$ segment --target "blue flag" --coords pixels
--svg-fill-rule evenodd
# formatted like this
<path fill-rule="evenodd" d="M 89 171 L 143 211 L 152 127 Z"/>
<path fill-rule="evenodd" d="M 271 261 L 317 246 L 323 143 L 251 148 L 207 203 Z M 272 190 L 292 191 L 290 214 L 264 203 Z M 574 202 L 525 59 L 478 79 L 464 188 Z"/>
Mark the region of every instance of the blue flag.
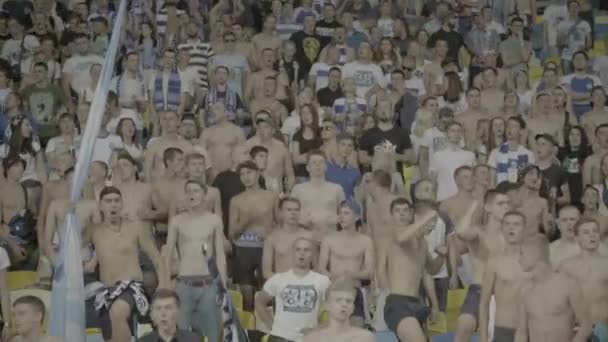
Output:
<path fill-rule="evenodd" d="M 62 337 L 64 341 L 86 341 L 85 303 L 85 297 L 81 253 L 81 226 L 76 214 L 73 209 L 65 218 L 63 228 L 65 233 L 60 243 L 60 249 L 57 263 L 54 274 L 49 331 L 50 336 Z M 119 40 L 123 27 L 127 0 L 121 0 L 117 16 L 112 32 L 101 74 L 91 106 L 86 127 L 82 139 L 70 192 L 70 200 L 75 203 L 79 200 L 87 178 L 95 143 L 101 126 L 108 94 L 113 73 L 115 61 L 119 46 Z"/>

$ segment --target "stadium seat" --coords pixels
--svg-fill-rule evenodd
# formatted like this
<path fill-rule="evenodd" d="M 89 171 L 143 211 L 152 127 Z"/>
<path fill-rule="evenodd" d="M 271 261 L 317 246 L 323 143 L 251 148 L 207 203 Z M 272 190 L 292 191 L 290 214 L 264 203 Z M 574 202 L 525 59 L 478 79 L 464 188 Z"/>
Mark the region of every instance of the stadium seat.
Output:
<path fill-rule="evenodd" d="M 149 324 L 138 324 L 137 327 L 137 334 L 138 338 L 140 338 L 149 333 L 153 331 L 153 327 Z"/>
<path fill-rule="evenodd" d="M 262 337 L 261 342 L 267 342 L 269 338 L 269 335 L 266 335 Z"/>
<path fill-rule="evenodd" d="M 247 330 L 253 330 L 256 328 L 255 319 L 255 315 L 250 312 L 245 311 L 237 309 L 237 310 L 239 317 L 240 322 L 242 327 Z"/>
<path fill-rule="evenodd" d="M 434 323 L 430 324 L 428 329 L 431 336 L 439 334 L 443 334 L 447 332 L 448 330 L 447 321 L 447 317 L 445 313 L 441 312 L 438 321 Z"/>
<path fill-rule="evenodd" d="M 86 342 L 104 342 L 101 330 L 98 328 L 90 328 L 86 330 Z"/>
<path fill-rule="evenodd" d="M 234 307 L 239 310 L 243 310 L 243 296 L 241 292 L 237 290 L 230 290 L 230 292 Z"/>
<path fill-rule="evenodd" d="M 453 310 L 460 310 L 460 308 L 464 302 L 466 295 L 467 289 L 458 289 L 454 290 L 449 290 L 448 292 L 447 305 L 447 309 L 448 311 Z"/>
<path fill-rule="evenodd" d="M 325 309 L 323 309 L 319 311 L 318 321 L 320 325 L 323 325 L 328 323 L 329 321 L 329 314 L 327 310 Z"/>
<path fill-rule="evenodd" d="M 33 286 L 37 280 L 37 276 L 36 272 L 32 271 L 13 271 L 8 273 L 8 284 L 9 290 L 13 290 L 22 289 Z"/>

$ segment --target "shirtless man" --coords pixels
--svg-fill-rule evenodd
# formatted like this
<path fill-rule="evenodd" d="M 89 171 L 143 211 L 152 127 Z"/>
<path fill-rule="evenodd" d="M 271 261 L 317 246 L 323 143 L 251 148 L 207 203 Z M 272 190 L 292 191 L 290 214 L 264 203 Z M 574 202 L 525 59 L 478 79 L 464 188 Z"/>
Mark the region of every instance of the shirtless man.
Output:
<path fill-rule="evenodd" d="M 545 218 L 550 215 L 548 203 L 546 199 L 541 197 L 539 193 L 541 185 L 541 176 L 539 168 L 535 165 L 530 165 L 521 170 L 519 177 L 520 185 L 517 193 L 518 203 L 511 202 L 513 209 L 522 213 L 526 218 L 526 227 L 525 236 L 531 236 L 540 232 L 542 226 L 542 232 L 549 234 L 548 227 L 545 227 Z"/>
<path fill-rule="evenodd" d="M 518 325 L 515 337 L 516 342 L 538 341 L 543 342 L 585 342 L 591 333 L 591 325 L 581 289 L 575 280 L 562 273 L 555 272 L 549 262 L 549 244 L 547 238 L 541 235 L 537 235 L 525 240 L 521 247 L 519 262 L 522 268 L 531 277 L 522 285 L 520 298 L 521 302 L 518 314 Z M 575 323 L 578 323 L 578 327 L 575 331 Z"/>
<path fill-rule="evenodd" d="M 581 218 L 581 214 L 578 208 L 572 205 L 568 205 L 561 208 L 558 215 L 558 221 L 557 226 L 560 232 L 561 238 L 551 243 L 550 248 L 550 263 L 553 269 L 557 270 L 561 263 L 566 260 L 579 254 L 580 252 L 580 247 L 576 239 L 576 235 L 574 229 L 575 226 Z"/>
<path fill-rule="evenodd" d="M 226 157 L 232 155 L 235 148 L 246 141 L 245 137 L 242 129 L 231 122 L 227 120 L 227 114 L 223 102 L 216 102 L 211 109 L 215 114 L 218 121 L 215 125 L 205 128 L 200 136 L 200 142 L 206 149 L 209 153 L 210 160 L 213 165 L 213 173 L 216 175 L 231 168 L 231 159 Z"/>
<path fill-rule="evenodd" d="M 590 314 L 590 319 L 593 326 L 593 336 L 592 341 L 608 341 L 608 256 L 600 254 L 600 230 L 598 221 L 582 220 L 574 227 L 581 250 L 580 254 L 563 262 L 558 271 L 566 274 L 576 280 L 583 292 L 584 302 L 588 309 Z"/>
<path fill-rule="evenodd" d="M 496 311 L 493 342 L 513 342 L 518 322 L 518 312 L 520 303 L 517 299 L 521 285 L 525 278 L 525 274 L 518 261 L 521 242 L 523 241 L 526 223 L 524 215 L 518 212 L 508 212 L 503 216 L 501 228 L 503 237 L 506 244 L 504 250 L 495 254 L 489 258 L 485 267 L 481 287 L 479 328 L 480 332 L 480 341 L 485 342 L 490 341 L 488 327 L 491 296 L 494 295 L 496 303 Z"/>
<path fill-rule="evenodd" d="M 97 201 L 93 200 L 80 200 L 75 204 L 66 199 L 57 199 L 51 203 L 47 211 L 47 216 L 45 219 L 45 234 L 41 243 L 41 248 L 49 259 L 52 265 L 57 265 L 60 242 L 66 233 L 64 230 L 64 221 L 68 212 L 73 209 L 82 227 L 83 236 L 88 234 L 86 232 L 92 223 L 99 223 L 100 218 Z M 94 251 L 89 242 L 83 240 L 81 253 L 83 264 L 83 270 L 85 274 L 85 279 L 89 279 L 86 275 L 93 275 L 92 279 L 96 278 L 94 274 L 97 263 Z"/>
<path fill-rule="evenodd" d="M 285 187 L 284 191 L 287 192 L 292 188 L 295 182 L 295 178 L 291 155 L 284 143 L 273 137 L 274 133 L 274 128 L 272 119 L 269 113 L 264 110 L 255 114 L 256 135 L 247 140 L 245 144 L 248 150 L 257 145 L 263 146 L 267 148 L 269 152 L 267 172 L 267 175 L 276 179 L 282 184 L 285 180 Z"/>
<path fill-rule="evenodd" d="M 184 153 L 188 153 L 193 148 L 189 142 L 178 135 L 180 119 L 177 113 L 173 111 L 166 111 L 159 113 L 162 130 L 160 137 L 151 139 L 148 143 L 146 152 L 144 158 L 144 174 L 147 181 L 153 182 L 165 175 L 165 166 L 163 162 L 164 151 L 169 148 L 178 148 Z"/>
<path fill-rule="evenodd" d="M 298 199 L 291 197 L 285 197 L 280 200 L 278 205 L 280 212 L 281 224 L 268 236 L 264 242 L 264 248 L 262 258 L 262 272 L 264 279 L 268 279 L 276 273 L 280 273 L 288 271 L 291 267 L 291 247 L 296 239 L 300 237 L 304 237 L 308 239 L 312 239 L 313 235 L 311 231 L 303 228 L 298 224 L 300 216 L 301 204 Z"/>
<path fill-rule="evenodd" d="M 583 185 L 589 185 L 601 184 L 602 182 L 601 161 L 603 157 L 608 151 L 608 124 L 602 124 L 596 127 L 595 132 L 594 153 L 586 159 L 583 168 Z M 587 132 L 588 134 L 592 134 L 592 132 Z"/>
<path fill-rule="evenodd" d="M 195 146 L 195 151 L 185 156 L 185 168 L 186 178 L 181 180 L 181 186 L 176 191 L 176 200 L 171 203 L 171 207 L 169 212 L 170 218 L 188 208 L 188 201 L 184 189 L 184 185 L 190 180 L 195 180 L 206 186 L 203 203 L 209 211 L 217 215 L 222 216 L 221 200 L 219 190 L 212 186 L 207 185 L 205 169 L 207 169 L 205 156 L 197 151 Z"/>
<path fill-rule="evenodd" d="M 374 249 L 378 252 L 382 243 L 391 238 L 392 234 L 390 227 L 392 223 L 390 216 L 390 203 L 398 197 L 391 192 L 392 179 L 390 174 L 384 170 L 376 170 L 364 178 L 364 183 L 366 178 L 369 179 L 367 186 L 367 195 L 365 200 L 367 208 L 367 224 L 373 240 L 376 245 Z"/>
<path fill-rule="evenodd" d="M 264 19 L 263 27 L 261 32 L 253 36 L 252 40 L 254 64 L 262 68 L 264 67 L 260 63 L 264 64 L 264 57 L 263 55 L 266 50 L 270 50 L 277 56 L 281 44 L 281 40 L 275 33 L 277 21 L 278 18 L 272 15 L 267 15 Z"/>
<path fill-rule="evenodd" d="M 310 181 L 295 185 L 291 193 L 292 196 L 300 200 L 302 204 L 302 221 L 304 225 L 312 228 L 316 241 L 320 242 L 327 234 L 336 230 L 337 218 L 337 209 L 341 202 L 345 200 L 345 196 L 342 187 L 334 183 L 326 181 L 325 175 L 327 164 L 327 159 L 324 153 L 318 150 L 309 152 L 307 156 L 307 169 L 310 175 Z"/>
<path fill-rule="evenodd" d="M 275 221 L 274 214 L 277 195 L 270 191 L 259 189 L 259 170 L 253 161 L 247 161 L 240 164 L 236 169 L 245 188 L 245 191 L 233 197 L 230 202 L 229 237 L 235 246 L 235 269 L 233 273 L 235 283 L 240 285 L 243 293 L 245 308 L 249 310 L 253 309 L 253 287 L 259 287 L 262 276 L 262 260 L 264 241 L 270 233 Z"/>
<path fill-rule="evenodd" d="M 319 260 L 318 271 L 328 276 L 333 280 L 342 277 L 352 278 L 356 281 L 357 291 L 357 303 L 354 314 L 358 318 L 363 320 L 367 317 L 363 297 L 360 293 L 360 287 L 368 283 L 374 276 L 375 267 L 373 243 L 369 236 L 357 232 L 356 221 L 357 217 L 354 211 L 345 200 L 339 206 L 338 222 L 340 226 L 341 230 L 336 232 L 330 233 L 322 240 Z"/>
<path fill-rule="evenodd" d="M 13 261 L 16 259 L 20 261 L 26 259 L 26 250 L 21 246 L 19 242 L 14 236 L 10 234 L 11 230 L 9 226 L 11 220 L 17 216 L 23 210 L 27 208 L 25 189 L 20 182 L 26 166 L 26 162 L 22 159 L 18 158 L 8 158 L 3 161 L 5 178 L 0 184 L 0 209 L 1 239 L 7 242 L 11 252 L 14 257 Z M 35 227 L 29 227 L 33 230 Z"/>
<path fill-rule="evenodd" d="M 163 155 L 163 163 L 165 167 L 165 174 L 153 183 L 152 201 L 154 208 L 158 213 L 156 228 L 157 232 L 166 233 L 166 224 L 172 205 L 177 200 L 180 189 L 183 189 L 183 181 L 182 174 L 184 167 L 184 155 L 183 151 L 177 148 L 171 147 L 164 150 Z"/>
<path fill-rule="evenodd" d="M 249 152 L 250 157 L 256 164 L 262 176 L 265 189 L 272 191 L 279 195 L 282 193 L 282 186 L 280 182 L 276 179 L 268 175 L 266 171 L 268 164 L 268 156 L 269 152 L 267 148 L 263 146 L 257 145 L 251 148 Z"/>
<path fill-rule="evenodd" d="M 207 187 L 198 181 L 189 179 L 184 186 L 188 204 L 188 210 L 171 218 L 167 242 L 167 252 L 164 259 L 166 270 L 170 267 L 173 260 L 174 251 L 178 249 L 179 269 L 177 278 L 176 291 L 181 301 L 178 323 L 179 328 L 186 330 L 191 329 L 205 335 L 211 341 L 219 341 L 221 334 L 221 318 L 216 301 L 217 291 L 214 280 L 216 275 L 210 268 L 209 258 L 213 258 L 222 279 L 226 281 L 226 259 L 224 249 L 223 223 L 220 216 L 210 212 L 204 202 Z M 171 279 L 166 279 L 167 285 Z"/>
<path fill-rule="evenodd" d="M 304 336 L 303 342 L 332 342 L 339 341 L 362 342 L 371 342 L 376 341 L 375 336 L 369 331 L 352 326 L 349 320 L 355 309 L 356 289 L 354 283 L 347 279 L 342 278 L 333 281 L 327 292 L 327 299 L 326 304 L 329 318 L 327 326 L 312 332 Z"/>
<path fill-rule="evenodd" d="M 479 120 L 484 119 L 488 119 L 490 118 L 488 114 L 481 106 L 481 91 L 475 87 L 471 87 L 466 91 L 466 96 L 468 107 L 466 111 L 455 117 L 456 121 L 460 122 L 463 126 L 464 130 L 465 144 L 468 149 L 473 149 L 477 141 L 477 125 Z"/>
<path fill-rule="evenodd" d="M 99 266 L 100 281 L 107 287 L 96 298 L 96 306 L 99 310 L 104 341 L 121 342 L 128 341 L 132 335 L 131 327 L 134 314 L 141 315 L 146 315 L 148 310 L 148 304 L 142 284 L 143 276 L 139 261 L 139 253 L 140 249 L 144 251 L 152 261 L 157 272 L 162 275 L 160 255 L 156 247 L 150 231 L 139 222 L 122 219 L 123 202 L 120 190 L 114 187 L 106 187 L 101 192 L 99 205 L 102 216 L 102 222 L 89 228 L 90 240 L 94 245 Z"/>
<path fill-rule="evenodd" d="M 262 93 L 264 87 L 259 87 L 267 77 L 276 77 L 279 73 L 274 69 L 274 65 L 276 60 L 276 51 L 269 48 L 264 48 L 261 53 L 260 70 L 252 73 L 250 78 L 248 78 L 245 89 L 244 99 L 246 103 L 250 103 L 254 98 L 258 98 Z"/>
<path fill-rule="evenodd" d="M 11 340 L 11 342 L 59 342 L 64 340 L 60 338 L 48 336 L 44 334 L 43 327 L 43 323 L 46 312 L 46 308 L 44 302 L 37 297 L 28 295 L 16 299 L 13 304 L 13 310 L 15 322 L 15 329 L 16 335 Z"/>
<path fill-rule="evenodd" d="M 386 299 L 384 310 L 384 318 L 388 327 L 402 341 L 422 342 L 427 340 L 421 327 L 425 324 L 431 310 L 419 299 L 420 287 L 425 272 L 432 274 L 437 273 L 444 262 L 443 257 L 431 258 L 424 235 L 433 227 L 433 223 L 437 216 L 436 211 L 431 211 L 411 223 L 413 215 L 412 209 L 408 201 L 404 198 L 397 198 L 391 203 L 390 212 L 393 219 L 393 238 L 390 242 L 390 246 L 379 251 L 379 263 L 378 276 L 383 278 L 388 287 L 390 294 Z"/>
<path fill-rule="evenodd" d="M 117 156 L 116 169 L 113 175 L 113 182 L 123 195 L 124 205 L 124 214 L 131 220 L 139 220 L 152 230 L 152 221 L 159 218 L 158 212 L 152 209 L 153 205 L 152 200 L 152 186 L 148 183 L 140 182 L 137 175 L 140 167 L 139 163 L 127 153 L 122 153 Z"/>
<path fill-rule="evenodd" d="M 473 201 L 465 214 L 456 226 L 455 231 L 458 237 L 466 242 L 468 248 L 473 271 L 472 283 L 468 288 L 467 295 L 461 309 L 461 313 L 459 317 L 455 337 L 455 342 L 468 342 L 480 322 L 480 302 L 482 277 L 484 273 L 486 260 L 494 253 L 500 253 L 503 249 L 505 243 L 500 230 L 503 217 L 510 208 L 508 196 L 490 189 L 486 194 L 483 207 L 484 213 L 487 218 L 485 226 L 481 226 L 479 221 L 474 219 L 474 215 L 479 209 L 478 201 Z"/>
<path fill-rule="evenodd" d="M 275 126 L 281 127 L 288 115 L 287 108 L 276 98 L 277 86 L 277 78 L 274 76 L 267 76 L 263 81 L 262 86 L 263 92 L 256 94 L 250 102 L 250 106 L 249 107 L 251 112 L 256 113 L 262 110 L 270 111 Z"/>

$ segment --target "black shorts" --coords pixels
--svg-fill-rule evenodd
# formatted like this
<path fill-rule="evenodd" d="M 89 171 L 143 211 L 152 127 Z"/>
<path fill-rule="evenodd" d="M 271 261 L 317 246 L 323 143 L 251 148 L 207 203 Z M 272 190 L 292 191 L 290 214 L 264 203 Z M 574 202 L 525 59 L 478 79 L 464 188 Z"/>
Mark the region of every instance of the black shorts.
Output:
<path fill-rule="evenodd" d="M 461 308 L 461 314 L 468 314 L 473 316 L 478 323 L 479 317 L 480 297 L 481 289 L 480 285 L 475 284 L 471 284 L 468 288 L 467 293 L 465 299 Z"/>
<path fill-rule="evenodd" d="M 424 326 L 430 314 L 430 308 L 427 306 L 417 298 L 409 296 L 390 294 L 386 299 L 384 310 L 384 320 L 390 330 L 397 334 L 397 329 L 400 322 L 407 318 L 411 317 L 416 318 L 422 327 Z"/>
<path fill-rule="evenodd" d="M 239 285 L 261 286 L 262 280 L 262 261 L 263 247 L 245 247 L 235 246 L 235 254 L 233 278 L 235 283 Z"/>
<path fill-rule="evenodd" d="M 516 329 L 497 326 L 495 326 L 494 329 L 493 338 L 493 342 L 513 342 L 515 339 L 515 335 Z"/>
<path fill-rule="evenodd" d="M 131 331 L 131 335 L 134 336 L 133 326 L 137 323 L 136 321 L 136 315 L 137 311 L 134 297 L 129 291 L 125 291 L 118 296 L 116 300 L 123 300 L 129 305 L 131 313 L 130 314 L 128 324 Z M 105 310 L 99 314 L 99 323 L 102 333 L 104 340 L 109 341 L 112 337 L 112 325 L 110 315 L 110 309 Z M 114 305 L 114 301 L 112 305 Z"/>
<path fill-rule="evenodd" d="M 357 290 L 355 299 L 354 304 L 354 311 L 352 316 L 355 317 L 359 317 L 365 319 L 365 307 L 364 309 L 365 302 L 363 296 L 363 290 L 360 288 L 355 289 Z"/>

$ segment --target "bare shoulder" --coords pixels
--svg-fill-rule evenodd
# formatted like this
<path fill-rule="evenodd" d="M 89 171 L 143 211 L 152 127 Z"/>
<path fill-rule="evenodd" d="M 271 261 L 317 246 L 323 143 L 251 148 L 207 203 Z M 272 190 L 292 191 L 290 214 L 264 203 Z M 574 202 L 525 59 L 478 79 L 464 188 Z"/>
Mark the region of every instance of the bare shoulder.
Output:
<path fill-rule="evenodd" d="M 323 330 L 318 329 L 314 329 L 305 335 L 303 339 L 303 342 L 316 342 L 320 340 L 323 336 Z"/>
<path fill-rule="evenodd" d="M 579 256 L 575 256 L 566 259 L 562 261 L 558 267 L 558 269 L 560 273 L 564 273 L 568 275 L 574 275 L 573 271 L 578 263 Z"/>
<path fill-rule="evenodd" d="M 353 338 L 354 336 L 353 342 L 369 342 L 376 341 L 375 335 L 369 331 L 364 329 L 356 328 L 354 329 Z"/>

